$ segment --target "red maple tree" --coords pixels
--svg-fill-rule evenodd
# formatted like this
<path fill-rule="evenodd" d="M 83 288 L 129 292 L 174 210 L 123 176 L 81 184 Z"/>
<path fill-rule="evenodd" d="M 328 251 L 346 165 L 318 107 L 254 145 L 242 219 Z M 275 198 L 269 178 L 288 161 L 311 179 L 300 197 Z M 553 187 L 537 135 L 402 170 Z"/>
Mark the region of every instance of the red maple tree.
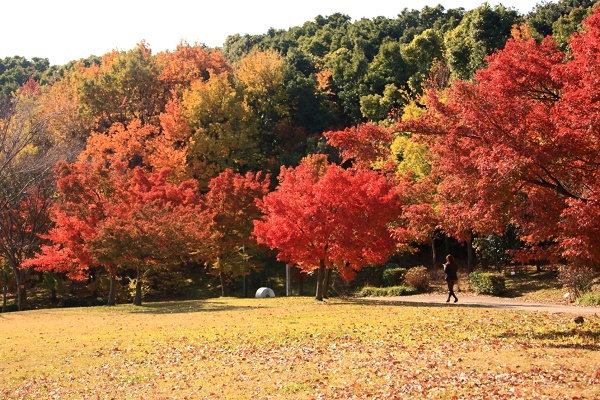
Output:
<path fill-rule="evenodd" d="M 251 260 L 258 250 L 257 243 L 252 236 L 253 222 L 262 215 L 256 201 L 262 199 L 269 191 L 269 175 L 264 176 L 260 173 L 253 173 L 249 172 L 244 175 L 234 172 L 230 169 L 227 169 L 209 182 L 209 191 L 206 195 L 204 200 L 207 211 L 212 217 L 211 235 L 205 247 L 207 251 L 204 256 L 205 262 L 210 266 L 210 271 L 220 277 L 221 283 L 222 295 L 225 296 L 226 280 L 227 276 L 236 276 L 245 275 L 260 266 Z"/>
<path fill-rule="evenodd" d="M 157 173 L 146 173 L 140 167 L 129 171 L 123 163 L 112 164 L 110 169 L 96 168 L 85 163 L 62 164 L 57 168 L 59 200 L 55 203 L 53 216 L 55 225 L 45 237 L 51 244 L 41 247 L 41 253 L 26 262 L 27 266 L 34 266 L 39 270 L 49 270 L 66 274 L 73 279 L 83 279 L 89 276 L 90 268 L 102 266 L 108 273 L 111 281 L 108 304 L 115 304 L 115 287 L 117 275 L 127 270 L 137 271 L 135 303 L 141 305 L 141 294 L 142 272 L 148 268 L 166 267 L 198 252 L 208 235 L 210 221 L 202 209 L 196 183 L 190 180 L 177 185 L 167 183 L 168 169 Z"/>
<path fill-rule="evenodd" d="M 397 217 L 399 210 L 399 200 L 393 187 L 385 178 L 376 172 L 362 169 L 346 170 L 336 165 L 328 165 L 325 156 L 316 155 L 307 158 L 296 168 L 282 168 L 277 189 L 266 196 L 260 205 L 264 215 L 262 219 L 255 222 L 254 234 L 259 242 L 278 250 L 278 260 L 297 265 L 304 271 L 318 270 L 316 298 L 321 301 L 326 293 L 326 270 L 336 268 L 344 280 L 354 279 L 356 271 L 369 264 L 385 262 L 396 246 L 390 235 L 389 224 Z"/>
<path fill-rule="evenodd" d="M 340 151 L 342 158 L 342 163 L 352 160 L 355 165 L 365 168 L 371 168 L 373 163 L 386 159 L 390 153 L 390 144 L 394 138 L 391 130 L 371 123 L 366 123 L 357 126 L 338 131 L 328 131 L 323 134 L 327 139 L 328 144 L 332 145 Z"/>
<path fill-rule="evenodd" d="M 573 257 L 576 243 L 594 244 L 594 228 L 582 222 L 583 209 L 590 215 L 598 215 L 593 202 L 599 178 L 597 156 L 600 151 L 600 125 L 597 77 L 600 72 L 600 10 L 596 10 L 585 22 L 585 31 L 577 34 L 571 39 L 569 56 L 559 50 L 551 37 L 540 43 L 524 34 L 508 41 L 504 49 L 488 58 L 489 67 L 477 73 L 474 82 L 457 81 L 442 95 L 430 92 L 428 96 L 428 111 L 425 116 L 403 126 L 410 131 L 432 135 L 432 149 L 436 155 L 434 166 L 442 171 L 444 178 L 439 188 L 446 229 L 456 237 L 467 239 L 471 233 L 481 234 L 502 233 L 509 222 L 516 225 L 527 248 L 518 254 L 519 260 L 524 261 L 536 258 L 552 259 L 561 256 Z M 598 251 L 587 251 L 587 260 Z M 594 255 L 594 263 L 600 262 Z M 577 253 L 584 256 L 581 248 Z"/>

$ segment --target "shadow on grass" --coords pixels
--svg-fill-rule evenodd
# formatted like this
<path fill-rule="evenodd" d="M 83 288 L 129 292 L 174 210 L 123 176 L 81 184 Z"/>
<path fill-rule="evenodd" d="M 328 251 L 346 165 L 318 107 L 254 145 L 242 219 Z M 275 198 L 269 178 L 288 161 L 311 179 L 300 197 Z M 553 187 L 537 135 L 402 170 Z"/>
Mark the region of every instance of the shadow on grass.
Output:
<path fill-rule="evenodd" d="M 233 305 L 226 301 L 222 301 L 214 299 L 209 300 L 193 300 L 168 302 L 144 303 L 140 306 L 132 306 L 130 313 L 135 314 L 163 314 L 202 313 L 211 312 L 232 311 L 245 310 L 270 307 L 265 301 L 252 305 Z"/>
<path fill-rule="evenodd" d="M 411 301 L 393 300 L 362 299 L 355 298 L 353 299 L 347 299 L 348 302 L 363 305 L 379 306 L 383 305 L 402 306 L 407 306 L 416 308 L 425 307 L 445 308 L 462 307 L 482 309 L 498 308 L 503 309 L 514 309 L 508 305 L 506 307 L 484 304 L 475 304 L 457 303 L 449 303 L 429 302 L 423 301 L 415 302 Z"/>
<path fill-rule="evenodd" d="M 549 347 L 563 349 L 570 349 L 596 351 L 600 351 L 600 331 L 583 328 L 576 328 L 566 331 L 557 331 L 557 330 L 541 333 L 526 333 L 506 332 L 498 336 L 504 338 L 511 338 L 529 341 L 533 340 L 540 341 L 546 341 L 545 347 Z M 573 338 L 578 338 L 588 343 L 573 343 Z"/>
<path fill-rule="evenodd" d="M 459 302 L 455 303 L 451 302 L 447 303 L 439 301 L 429 301 L 420 299 L 416 301 L 412 300 L 403 301 L 400 297 L 396 299 L 360 298 L 347 299 L 347 301 L 365 305 L 390 305 L 416 307 L 458 308 L 489 309 L 493 309 L 509 311 L 519 311 L 542 312 L 559 313 L 582 314 L 598 314 L 598 308 L 594 307 L 587 307 L 565 306 L 553 304 L 514 302 L 487 301 L 484 299 L 478 300 L 471 297 L 461 302 L 459 294 Z"/>
<path fill-rule="evenodd" d="M 521 297 L 528 293 L 531 293 L 543 290 L 558 290 L 562 288 L 562 284 L 558 281 L 558 271 L 554 270 L 544 270 L 540 271 L 532 270 L 522 270 L 524 271 L 519 271 L 513 276 L 506 276 L 506 282 L 507 290 L 502 297 L 513 298 Z"/>

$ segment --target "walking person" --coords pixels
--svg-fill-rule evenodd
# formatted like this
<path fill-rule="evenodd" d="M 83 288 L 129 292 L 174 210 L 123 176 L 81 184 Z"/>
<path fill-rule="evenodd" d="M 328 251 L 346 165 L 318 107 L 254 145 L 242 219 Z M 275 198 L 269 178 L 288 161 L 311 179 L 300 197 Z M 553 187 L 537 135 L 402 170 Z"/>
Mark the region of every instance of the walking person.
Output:
<path fill-rule="evenodd" d="M 448 289 L 448 297 L 446 303 L 450 301 L 451 297 L 454 297 L 454 302 L 457 303 L 458 299 L 454 292 L 454 286 L 458 280 L 457 274 L 458 266 L 455 261 L 452 255 L 448 254 L 446 257 L 446 262 L 443 266 Z"/>

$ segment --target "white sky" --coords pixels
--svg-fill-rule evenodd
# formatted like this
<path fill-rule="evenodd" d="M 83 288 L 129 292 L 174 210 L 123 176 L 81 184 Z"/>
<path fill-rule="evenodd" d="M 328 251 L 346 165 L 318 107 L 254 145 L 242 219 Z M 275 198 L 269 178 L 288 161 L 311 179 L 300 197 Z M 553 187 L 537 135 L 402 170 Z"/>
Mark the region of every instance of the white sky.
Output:
<path fill-rule="evenodd" d="M 30 59 L 34 57 L 48 58 L 51 64 L 61 65 L 73 60 L 95 55 L 100 56 L 114 49 L 128 50 L 144 39 L 155 53 L 174 49 L 183 38 L 191 44 L 198 42 L 211 47 L 221 47 L 229 34 L 264 34 L 269 28 L 286 29 L 311 21 L 318 15 L 327 16 L 338 12 L 349 15 L 354 20 L 382 16 L 394 19 L 404 8 L 421 10 L 425 6 L 441 4 L 447 9 L 461 7 L 470 10 L 484 4 L 483 0 L 273 0 L 170 0 L 166 1 L 148 0 L 101 0 L 92 2 L 87 0 L 4 0 L 0 4 L 3 16 L 0 26 L 0 58 L 18 55 Z M 517 9 L 522 15 L 531 11 L 540 0 L 489 0 L 490 5 L 500 4 Z"/>

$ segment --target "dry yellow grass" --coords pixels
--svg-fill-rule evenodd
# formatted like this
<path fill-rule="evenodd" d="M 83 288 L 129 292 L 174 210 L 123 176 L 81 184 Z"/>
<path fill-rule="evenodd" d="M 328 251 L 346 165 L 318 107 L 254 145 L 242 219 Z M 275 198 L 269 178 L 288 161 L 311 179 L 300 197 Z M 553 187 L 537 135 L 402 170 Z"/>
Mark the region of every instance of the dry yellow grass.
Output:
<path fill-rule="evenodd" d="M 339 300 L 320 303 L 308 298 L 279 298 L 275 299 L 230 299 L 148 304 L 142 307 L 123 306 L 33 311 L 0 315 L 0 398 L 23 399 L 302 399 L 505 398 L 600 398 L 600 316 L 586 316 L 583 325 L 573 322 L 573 315 L 507 311 L 459 307 L 432 307 L 359 303 Z"/>

